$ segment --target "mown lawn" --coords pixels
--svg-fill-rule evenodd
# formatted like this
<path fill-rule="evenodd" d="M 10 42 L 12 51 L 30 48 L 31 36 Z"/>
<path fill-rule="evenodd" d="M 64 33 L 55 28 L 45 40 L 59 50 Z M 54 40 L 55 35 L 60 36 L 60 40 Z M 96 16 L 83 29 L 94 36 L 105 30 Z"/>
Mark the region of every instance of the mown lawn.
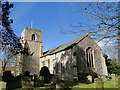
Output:
<path fill-rule="evenodd" d="M 58 82 L 64 83 L 65 88 L 94 88 L 94 83 L 89 84 L 83 83 L 81 83 L 77 81 L 60 81 Z M 118 77 L 116 80 L 116 85 L 112 85 L 111 82 L 111 80 L 107 80 L 104 84 L 104 88 L 118 88 Z M 45 89 L 51 89 L 51 90 L 56 88 L 56 86 L 54 85 L 48 84 L 44 84 L 44 86 L 42 87 L 34 87 L 34 90 Z M 5 83 L 1 83 L 3 84 L 0 83 L 0 88 L 1 90 L 1 87 L 5 88 Z M 14 89 L 16 90 L 20 90 L 20 88 L 18 89 Z"/>
<path fill-rule="evenodd" d="M 94 88 L 94 83 L 89 84 L 77 82 L 78 81 L 58 81 L 64 83 L 66 89 L 67 88 Z M 111 84 L 111 80 L 107 80 L 104 84 L 104 88 L 118 88 L 118 77 L 116 80 L 116 85 L 113 85 Z M 55 88 L 54 84 L 53 86 L 42 87 L 38 87 L 35 89 L 44 89 L 51 88 Z"/>
<path fill-rule="evenodd" d="M 94 88 L 94 83 L 88 84 L 82 83 L 78 83 L 78 85 L 75 85 L 71 88 Z M 116 79 L 116 85 L 112 85 L 111 82 L 111 80 L 107 80 L 104 84 L 104 88 L 118 88 L 118 79 Z"/>
<path fill-rule="evenodd" d="M 89 84 L 77 82 L 75 82 L 63 81 L 66 85 L 65 84 L 66 88 L 94 88 L 94 83 Z M 116 80 L 116 85 L 113 85 L 111 84 L 111 80 L 107 80 L 104 84 L 104 88 L 118 88 L 118 77 Z"/>
<path fill-rule="evenodd" d="M 3 88 L 6 88 L 6 83 L 1 81 L 0 82 L 0 90 Z"/>

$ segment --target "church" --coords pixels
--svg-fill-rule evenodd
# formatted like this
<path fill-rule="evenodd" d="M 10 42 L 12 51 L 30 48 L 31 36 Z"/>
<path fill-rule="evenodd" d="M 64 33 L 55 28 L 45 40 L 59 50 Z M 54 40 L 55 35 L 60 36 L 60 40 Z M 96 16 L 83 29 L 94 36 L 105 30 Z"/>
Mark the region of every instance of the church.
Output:
<path fill-rule="evenodd" d="M 15 72 L 17 76 L 18 75 L 25 72 L 25 71 L 29 71 L 32 74 L 36 74 L 38 75 L 40 71 L 43 66 L 47 66 L 49 69 L 51 74 L 53 74 L 57 75 L 60 80 L 80 80 L 83 76 L 88 75 L 98 74 L 99 75 L 108 75 L 107 69 L 104 57 L 103 57 L 101 48 L 97 45 L 97 44 L 89 35 L 89 34 L 84 35 L 64 44 L 62 44 L 59 46 L 45 52 L 43 52 L 43 43 L 42 38 L 43 31 L 38 29 L 32 28 L 34 29 L 25 27 L 22 32 L 21 35 L 21 43 L 23 48 L 27 48 L 30 55 L 22 54 L 21 53 L 17 54 L 16 59 L 16 68 Z"/>

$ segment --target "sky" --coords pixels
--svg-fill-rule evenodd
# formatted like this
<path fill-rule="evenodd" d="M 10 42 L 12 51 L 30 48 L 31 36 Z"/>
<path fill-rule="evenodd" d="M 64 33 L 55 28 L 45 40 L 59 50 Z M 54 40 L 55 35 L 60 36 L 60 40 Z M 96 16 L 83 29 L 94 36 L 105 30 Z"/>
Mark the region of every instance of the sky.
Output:
<path fill-rule="evenodd" d="M 75 25 L 79 23 L 79 21 L 86 21 L 84 20 L 91 17 L 87 16 L 85 16 L 81 13 L 76 13 L 77 9 L 78 11 L 80 7 L 84 7 L 86 5 L 85 2 L 10 2 L 14 4 L 14 8 L 12 8 L 10 12 L 10 16 L 13 20 L 12 27 L 15 32 L 16 35 L 20 37 L 21 33 L 25 27 L 25 26 L 34 28 L 38 29 L 43 30 L 43 50 L 46 51 L 56 47 L 62 44 L 66 43 L 79 37 L 79 36 L 72 34 L 65 34 L 60 32 L 62 31 L 66 31 L 71 29 L 70 26 L 70 24 L 74 24 Z M 100 47 L 105 46 L 103 45 L 104 43 L 102 42 L 100 42 L 98 43 Z M 83 32 L 85 33 L 81 33 L 80 32 L 81 36 L 86 34 L 88 32 Z M 91 24 L 94 22 L 90 22 Z"/>
<path fill-rule="evenodd" d="M 79 22 L 79 20 L 85 21 L 84 20 L 84 15 L 83 15 L 79 13 L 74 13 L 74 10 L 80 8 L 75 4 L 79 4 L 77 3 L 59 2 L 11 2 L 14 4 L 14 8 L 12 8 L 10 12 L 10 16 L 13 20 L 12 27 L 16 34 L 17 35 L 20 37 L 22 31 L 25 27 L 25 26 L 34 28 L 38 29 L 43 30 L 43 46 L 44 51 L 51 49 L 60 45 L 66 43 L 79 37 L 79 36 L 72 34 L 65 34 L 60 32 L 63 30 L 69 30 L 70 28 L 70 24 L 73 23 Z M 81 35 L 85 35 L 87 33 L 85 32 L 86 33 L 81 33 Z M 80 4 L 84 4 L 82 3 L 81 3 Z"/>

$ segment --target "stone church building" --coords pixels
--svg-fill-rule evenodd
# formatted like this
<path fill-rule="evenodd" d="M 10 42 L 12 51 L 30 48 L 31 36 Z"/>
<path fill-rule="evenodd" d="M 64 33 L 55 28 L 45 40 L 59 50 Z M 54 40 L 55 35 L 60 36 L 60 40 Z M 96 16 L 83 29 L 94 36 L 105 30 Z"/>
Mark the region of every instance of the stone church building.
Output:
<path fill-rule="evenodd" d="M 29 28 L 25 27 L 21 34 L 21 43 L 23 47 L 23 48 L 27 48 L 30 55 L 23 54 L 19 53 L 16 57 L 16 75 L 18 75 L 26 71 L 28 71 L 32 74 L 39 74 L 40 71 L 43 66 L 47 66 L 49 69 L 51 74 L 53 74 L 58 75 L 59 79 L 64 80 L 71 80 L 78 79 L 83 78 L 81 77 L 88 74 L 93 75 L 91 74 L 108 75 L 104 57 L 103 58 L 101 49 L 93 39 L 87 34 L 83 36 L 69 42 L 61 45 L 45 52 L 43 52 L 43 46 L 42 35 L 43 31 L 40 31 L 38 28 L 37 30 L 34 28 Z"/>

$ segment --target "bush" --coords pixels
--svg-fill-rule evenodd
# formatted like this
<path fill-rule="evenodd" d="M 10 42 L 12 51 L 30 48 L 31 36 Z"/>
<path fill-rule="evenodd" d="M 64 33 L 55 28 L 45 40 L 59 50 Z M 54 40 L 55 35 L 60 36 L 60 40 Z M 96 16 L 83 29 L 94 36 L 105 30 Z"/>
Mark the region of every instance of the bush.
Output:
<path fill-rule="evenodd" d="M 50 72 L 48 68 L 48 67 L 45 66 L 41 68 L 40 72 L 40 76 L 43 76 L 44 78 L 44 82 L 46 83 L 50 83 L 52 78 L 52 74 L 50 74 Z"/>
<path fill-rule="evenodd" d="M 14 77 L 11 73 L 11 71 L 6 71 L 2 73 L 4 74 L 3 75 L 2 78 L 4 82 L 8 82 L 12 80 Z"/>

